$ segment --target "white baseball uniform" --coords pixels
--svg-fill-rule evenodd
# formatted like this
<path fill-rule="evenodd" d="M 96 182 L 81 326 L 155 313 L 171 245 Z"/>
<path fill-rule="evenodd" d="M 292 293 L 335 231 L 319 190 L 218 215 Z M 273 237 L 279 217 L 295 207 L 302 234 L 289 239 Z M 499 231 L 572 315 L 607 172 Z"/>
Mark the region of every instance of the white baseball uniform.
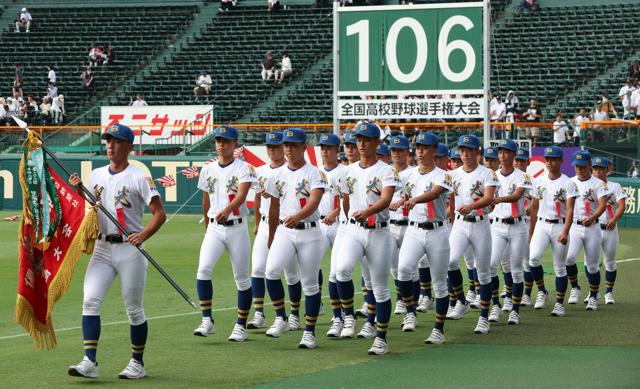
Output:
<path fill-rule="evenodd" d="M 588 227 L 578 224 L 578 222 L 592 215 L 596 210 L 598 206 L 598 199 L 604 196 L 608 197 L 611 193 L 606 183 L 592 175 L 588 180 L 582 181 L 576 175 L 572 179 L 578 190 L 579 196 L 576 200 L 574 211 L 574 222 L 571 227 L 570 232 L 570 239 L 568 244 L 567 261 L 567 266 L 576 264 L 576 260 L 580 251 L 584 246 L 585 258 L 585 265 L 589 273 L 594 273 L 598 272 L 598 264 L 600 249 L 602 242 L 602 232 L 598 222 L 594 223 Z"/>
<path fill-rule="evenodd" d="M 321 220 L 329 213 L 340 207 L 340 201 L 341 197 L 339 191 L 339 184 L 340 180 L 347 168 L 343 164 L 339 164 L 334 168 L 328 171 L 325 167 L 321 169 L 326 175 L 328 183 L 328 188 L 323 195 L 322 199 L 318 208 L 321 216 Z M 333 247 L 340 222 L 340 216 L 339 214 L 333 224 L 329 225 L 320 222 L 320 228 L 323 234 L 322 251 L 324 254 L 328 248 Z"/>
<path fill-rule="evenodd" d="M 491 252 L 491 231 L 488 217 L 489 211 L 488 207 L 473 210 L 467 217 L 456 212 L 455 220 L 449 240 L 450 252 L 449 271 L 459 270 L 459 257 L 471 246 L 475 255 L 475 267 L 481 285 L 489 284 L 491 280 L 490 274 Z M 462 166 L 452 171 L 453 189 L 455 197 L 455 207 L 457 211 L 461 206 L 472 204 L 480 200 L 483 196 L 487 187 L 498 187 L 499 183 L 495 172 L 483 166 L 479 166 L 471 172 L 466 172 Z"/>
<path fill-rule="evenodd" d="M 394 278 L 398 280 L 398 258 L 400 250 L 408 224 L 409 210 L 401 207 L 394 211 L 390 211 L 390 224 L 389 229 L 393 240 L 391 262 L 391 273 Z M 412 190 L 416 184 L 409 179 L 417 167 L 407 166 L 404 170 L 400 171 L 394 170 L 400 179 L 401 185 L 396 190 L 392 199 L 392 204 L 411 195 Z M 412 281 L 418 280 L 417 268 Z"/>
<path fill-rule="evenodd" d="M 99 229 L 99 237 L 86 271 L 84 282 L 83 315 L 98 316 L 105 295 L 116 276 L 120 276 L 121 290 L 130 324 L 135 326 L 146 322 L 143 306 L 143 298 L 147 272 L 147 261 L 134 245 L 127 243 L 118 244 L 105 241 L 107 235 L 121 235 L 119 229 L 101 211 L 98 215 Z M 98 201 L 131 233 L 143 231 L 142 218 L 145 207 L 159 194 L 151 178 L 147 177 L 144 171 L 135 165 L 130 164 L 122 171 L 112 175 L 108 165 L 92 171 L 89 188 Z"/>
<path fill-rule="evenodd" d="M 281 224 L 277 227 L 271 247 L 269 251 L 265 276 L 269 280 L 279 280 L 281 272 L 297 258 L 297 263 L 300 273 L 300 279 L 305 296 L 317 295 L 319 291 L 318 274 L 322 258 L 321 247 L 322 237 L 320 233 L 320 214 L 317 207 L 312 214 L 300 221 L 297 228 L 288 228 Z M 311 164 L 306 163 L 301 167 L 293 171 L 288 166 L 275 172 L 268 180 L 266 186 L 267 194 L 280 200 L 280 221 L 296 214 L 306 205 L 310 198 L 312 191 L 316 189 L 329 190 L 326 175 Z"/>
<path fill-rule="evenodd" d="M 539 177 L 536 181 L 532 194 L 539 202 L 537 217 L 538 217 L 530 243 L 530 256 L 529 263 L 531 267 L 540 266 L 540 260 L 549 244 L 551 244 L 554 267 L 556 277 L 563 277 L 567 275 L 566 268 L 566 259 L 568 246 L 557 241 L 564 228 L 564 219 L 566 215 L 567 200 L 579 196 L 578 190 L 574 182 L 562 173 L 557 179 L 550 179 L 547 175 Z"/>
<path fill-rule="evenodd" d="M 508 247 L 509 270 L 511 271 L 514 283 L 523 282 L 523 263 L 525 255 L 525 248 L 528 244 L 528 233 L 527 226 L 523 220 L 524 210 L 524 194 L 516 202 L 497 204 L 491 214 L 492 220 L 491 228 L 492 238 L 491 273 L 492 278 L 498 275 L 498 265 Z M 533 187 L 529 175 L 515 168 L 511 173 L 505 175 L 500 170 L 496 172 L 500 185 L 496 192 L 498 198 L 512 195 L 518 188 L 522 188 L 526 191 Z"/>
<path fill-rule="evenodd" d="M 612 219 L 617 211 L 618 206 L 617 201 L 627 198 L 627 194 L 622 190 L 621 184 L 609 181 L 607 184 L 611 193 L 608 195 L 606 211 L 600 216 L 599 221 L 601 225 L 602 235 L 602 248 L 604 256 L 604 264 L 606 271 L 611 272 L 617 270 L 616 260 L 615 260 L 617 248 L 619 241 L 619 234 L 617 224 L 614 229 L 609 231 L 602 227 L 610 220 Z"/>
<path fill-rule="evenodd" d="M 268 218 L 270 199 L 264 197 L 260 199 L 260 210 L 261 220 L 253 243 L 252 254 L 252 263 L 251 276 L 258 278 L 265 278 L 267 259 L 269 249 L 268 244 L 269 231 Z M 281 169 L 286 168 L 286 163 L 277 168 L 273 168 L 267 164 L 256 168 L 257 182 L 257 189 L 266 189 L 266 184 L 270 177 Z M 289 266 L 285 267 L 284 271 L 286 280 L 288 285 L 296 285 L 299 281 L 299 273 L 296 261 L 291 261 Z"/>
<path fill-rule="evenodd" d="M 449 258 L 448 230 L 446 224 L 446 210 L 447 198 L 452 188 L 452 179 L 449 173 L 435 166 L 431 172 L 421 173 L 415 168 L 409 178 L 414 185 L 412 196 L 419 195 L 431 191 L 435 185 L 444 189 L 443 193 L 435 199 L 429 202 L 415 205 L 409 212 L 409 226 L 406 231 L 399 254 L 398 281 L 412 281 L 421 258 L 426 255 L 430 265 L 430 270 L 435 297 L 442 298 L 447 296 L 447 273 Z"/>
<path fill-rule="evenodd" d="M 239 292 L 251 288 L 250 271 L 250 246 L 247 223 L 248 206 L 244 203 L 228 217 L 226 222 L 221 224 L 216 222 L 215 217 L 222 210 L 236 197 L 241 183 L 249 183 L 253 186 L 256 182 L 256 173 L 253 166 L 236 158 L 232 163 L 222 166 L 217 162 L 210 163 L 203 168 L 199 177 L 198 189 L 208 193 L 210 206 L 207 216 L 210 220 L 201 246 L 197 279 L 202 280 L 211 280 L 214 267 L 223 254 L 225 249 L 229 252 L 235 281 Z"/>

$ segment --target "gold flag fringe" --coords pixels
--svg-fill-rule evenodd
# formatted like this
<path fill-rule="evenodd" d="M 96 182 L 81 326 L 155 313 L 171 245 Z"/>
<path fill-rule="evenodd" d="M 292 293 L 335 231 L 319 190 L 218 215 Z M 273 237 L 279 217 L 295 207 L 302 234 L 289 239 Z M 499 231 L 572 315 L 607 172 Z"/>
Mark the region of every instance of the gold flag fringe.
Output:
<path fill-rule="evenodd" d="M 55 277 L 50 284 L 48 292 L 48 302 L 46 323 L 41 323 L 36 319 L 31 306 L 27 299 L 19 294 L 17 298 L 14 320 L 24 328 L 34 340 L 34 347 L 41 349 L 45 346 L 48 351 L 55 347 L 57 343 L 52 321 L 52 316 L 54 305 L 67 291 L 72 278 L 73 272 L 83 252 L 91 255 L 98 233 L 98 219 L 96 206 L 91 206 L 88 210 L 78 231 L 75 236 Z"/>

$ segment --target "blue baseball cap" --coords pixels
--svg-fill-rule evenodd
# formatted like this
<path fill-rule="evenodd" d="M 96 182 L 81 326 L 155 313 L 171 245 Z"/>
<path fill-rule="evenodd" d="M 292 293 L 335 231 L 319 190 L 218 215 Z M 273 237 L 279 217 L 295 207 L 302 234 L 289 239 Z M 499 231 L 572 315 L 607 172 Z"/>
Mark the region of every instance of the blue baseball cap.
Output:
<path fill-rule="evenodd" d="M 265 143 L 267 145 L 278 145 L 282 144 L 283 135 L 282 132 L 277 131 L 273 131 L 266 134 L 266 138 Z"/>
<path fill-rule="evenodd" d="M 456 148 L 451 148 L 453 149 L 449 150 L 449 155 L 450 159 L 454 159 L 461 160 L 461 158 L 459 152 L 459 151 L 456 146 Z"/>
<path fill-rule="evenodd" d="M 518 148 L 518 146 L 515 141 L 514 141 L 510 139 L 505 139 L 501 140 L 497 148 L 500 149 L 505 149 L 511 151 L 516 152 Z"/>
<path fill-rule="evenodd" d="M 526 149 L 522 148 L 519 148 L 516 150 L 516 154 L 515 159 L 527 160 L 528 162 L 529 158 L 529 151 Z"/>
<path fill-rule="evenodd" d="M 416 144 L 421 145 L 432 145 L 438 147 L 439 141 L 438 137 L 434 134 L 431 132 L 420 132 L 416 138 Z"/>
<path fill-rule="evenodd" d="M 320 135 L 319 145 L 333 146 L 340 146 L 340 138 L 336 135 L 332 133 L 324 133 Z"/>
<path fill-rule="evenodd" d="M 478 138 L 474 135 L 470 134 L 466 134 L 468 135 L 463 135 L 459 137 L 458 142 L 458 147 L 465 147 L 475 149 L 479 149 L 480 147 L 480 142 Z"/>
<path fill-rule="evenodd" d="M 353 132 L 349 132 L 351 133 L 345 133 L 343 137 L 344 143 L 345 144 L 356 144 L 356 140 L 355 136 Z"/>
<path fill-rule="evenodd" d="M 596 157 L 592 159 L 592 166 L 594 167 L 598 167 L 605 168 L 609 167 L 609 162 L 608 158 L 604 157 Z"/>
<path fill-rule="evenodd" d="M 133 143 L 134 139 L 134 134 L 132 130 L 127 126 L 117 123 L 108 127 L 106 131 L 101 135 L 101 139 L 105 140 L 111 137 Z"/>
<path fill-rule="evenodd" d="M 221 126 L 217 128 L 216 128 L 214 132 L 214 138 L 222 138 L 230 140 L 237 140 L 238 138 L 238 132 L 234 127 L 230 126 Z"/>
<path fill-rule="evenodd" d="M 390 147 L 383 143 L 381 143 L 378 147 L 376 151 L 376 153 L 377 155 L 388 156 L 390 155 Z"/>
<path fill-rule="evenodd" d="M 363 136 L 369 138 L 380 139 L 380 128 L 376 125 L 372 123 L 367 122 L 363 122 L 358 125 L 355 131 L 355 135 L 358 136 L 358 135 Z"/>
<path fill-rule="evenodd" d="M 561 148 L 557 146 L 549 146 L 545 148 L 544 153 L 544 157 L 547 158 L 563 158 L 563 152 Z"/>
<path fill-rule="evenodd" d="M 498 153 L 496 148 L 492 147 L 487 147 L 484 151 L 483 155 L 485 158 L 498 159 Z"/>
<path fill-rule="evenodd" d="M 306 132 L 302 129 L 293 127 L 285 130 L 284 129 L 282 143 L 306 143 Z"/>
<path fill-rule="evenodd" d="M 591 160 L 591 154 L 587 151 L 579 150 L 575 152 L 574 152 L 572 156 L 572 165 L 575 166 L 586 166 Z"/>
<path fill-rule="evenodd" d="M 400 135 L 393 137 L 390 139 L 390 143 L 389 147 L 392 149 L 409 149 L 410 147 L 410 143 L 406 137 L 401 135 Z"/>
<path fill-rule="evenodd" d="M 445 143 L 439 143 L 437 147 L 437 150 L 435 156 L 438 157 L 444 157 L 448 156 L 448 149 Z"/>

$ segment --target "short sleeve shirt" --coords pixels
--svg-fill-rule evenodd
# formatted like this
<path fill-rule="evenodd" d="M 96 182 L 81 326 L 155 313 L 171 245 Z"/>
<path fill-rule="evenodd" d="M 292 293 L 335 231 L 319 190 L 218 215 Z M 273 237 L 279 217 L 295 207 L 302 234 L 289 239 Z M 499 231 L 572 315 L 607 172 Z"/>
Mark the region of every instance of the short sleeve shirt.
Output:
<path fill-rule="evenodd" d="M 222 166 L 217 161 L 204 166 L 199 177 L 198 185 L 198 189 L 208 193 L 210 202 L 210 208 L 207 215 L 209 218 L 213 218 L 233 201 L 238 193 L 240 184 L 249 182 L 253 187 L 257 179 L 254 167 L 247 163 L 236 158 L 232 163 Z M 237 210 L 229 215 L 228 220 L 238 219 L 246 217 L 248 210 L 245 202 Z"/>

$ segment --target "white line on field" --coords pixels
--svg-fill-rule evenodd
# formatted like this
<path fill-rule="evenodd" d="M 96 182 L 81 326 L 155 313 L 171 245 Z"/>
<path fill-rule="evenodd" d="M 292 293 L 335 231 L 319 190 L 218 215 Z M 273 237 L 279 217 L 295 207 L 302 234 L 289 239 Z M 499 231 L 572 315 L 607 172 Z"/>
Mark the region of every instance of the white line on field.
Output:
<path fill-rule="evenodd" d="M 622 263 L 627 262 L 636 261 L 640 260 L 640 258 L 632 258 L 630 259 L 619 260 L 615 262 L 617 263 Z"/>

